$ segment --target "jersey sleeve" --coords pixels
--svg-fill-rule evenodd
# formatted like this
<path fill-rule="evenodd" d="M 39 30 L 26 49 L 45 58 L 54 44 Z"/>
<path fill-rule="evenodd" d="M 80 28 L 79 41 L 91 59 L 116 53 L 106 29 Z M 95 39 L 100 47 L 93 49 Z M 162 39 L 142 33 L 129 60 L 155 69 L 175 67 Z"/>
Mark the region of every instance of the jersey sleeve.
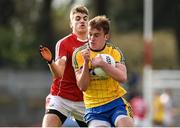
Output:
<path fill-rule="evenodd" d="M 74 51 L 73 54 L 72 59 L 72 63 L 74 70 L 78 70 L 82 68 L 84 61 L 81 55 L 79 50 L 78 49 Z"/>
<path fill-rule="evenodd" d="M 113 56 L 115 60 L 116 64 L 117 63 L 125 64 L 125 58 L 122 52 L 119 48 L 116 47 L 116 49 L 114 49 L 114 56 Z"/>
<path fill-rule="evenodd" d="M 63 56 L 67 56 L 68 54 L 67 47 L 66 49 L 65 42 L 63 41 L 58 41 L 56 45 L 55 56 L 55 60 L 56 60 L 62 57 Z"/>

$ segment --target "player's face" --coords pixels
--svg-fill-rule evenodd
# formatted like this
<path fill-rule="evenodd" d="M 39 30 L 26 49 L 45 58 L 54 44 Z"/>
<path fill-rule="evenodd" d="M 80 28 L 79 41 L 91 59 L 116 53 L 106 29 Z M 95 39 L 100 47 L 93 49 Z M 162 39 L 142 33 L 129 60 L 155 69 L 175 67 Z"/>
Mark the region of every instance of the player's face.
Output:
<path fill-rule="evenodd" d="M 99 30 L 98 30 L 94 28 L 89 27 L 88 29 L 89 31 L 88 36 L 90 47 L 91 49 L 96 50 L 100 50 L 104 47 L 106 40 L 107 34 L 104 34 L 104 33 L 103 29 Z"/>
<path fill-rule="evenodd" d="M 78 33 L 86 33 L 87 31 L 88 22 L 89 18 L 87 14 L 81 13 L 76 13 L 72 16 L 71 21 L 71 26 L 73 30 L 73 32 Z"/>

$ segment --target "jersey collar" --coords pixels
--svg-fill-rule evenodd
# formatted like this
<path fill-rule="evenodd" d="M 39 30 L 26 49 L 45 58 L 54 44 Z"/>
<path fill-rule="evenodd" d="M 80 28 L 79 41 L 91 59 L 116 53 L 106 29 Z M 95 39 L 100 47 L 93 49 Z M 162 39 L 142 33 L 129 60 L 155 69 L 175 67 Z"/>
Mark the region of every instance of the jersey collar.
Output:
<path fill-rule="evenodd" d="M 72 33 L 73 38 L 74 38 L 81 42 L 85 42 L 84 43 L 88 42 L 88 39 L 83 40 L 78 38 L 76 34 Z"/>
<path fill-rule="evenodd" d="M 98 52 L 103 51 L 105 49 L 106 45 L 106 42 L 102 49 L 98 50 L 95 50 L 91 49 L 89 44 L 88 42 L 88 47 L 89 47 L 91 51 Z"/>

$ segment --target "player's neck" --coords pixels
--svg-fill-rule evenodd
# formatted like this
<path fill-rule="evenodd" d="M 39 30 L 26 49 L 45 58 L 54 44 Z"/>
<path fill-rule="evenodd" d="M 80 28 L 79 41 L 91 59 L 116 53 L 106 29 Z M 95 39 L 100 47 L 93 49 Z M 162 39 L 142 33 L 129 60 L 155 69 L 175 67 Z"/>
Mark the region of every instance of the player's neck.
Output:
<path fill-rule="evenodd" d="M 87 39 L 87 33 L 73 33 L 78 37 L 76 38 L 80 41 L 86 41 Z"/>

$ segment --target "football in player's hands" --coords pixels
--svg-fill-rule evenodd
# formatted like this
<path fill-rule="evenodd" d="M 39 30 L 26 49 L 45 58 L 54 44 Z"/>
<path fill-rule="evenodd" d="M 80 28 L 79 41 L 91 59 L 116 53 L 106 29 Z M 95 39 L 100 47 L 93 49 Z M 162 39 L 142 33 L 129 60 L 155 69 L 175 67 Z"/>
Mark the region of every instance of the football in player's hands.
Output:
<path fill-rule="evenodd" d="M 97 56 L 101 55 L 100 56 L 102 57 L 103 61 L 109 64 L 110 64 L 115 67 L 115 61 L 113 57 L 107 54 L 98 54 Z M 102 77 L 107 77 L 108 76 L 106 72 L 101 68 L 100 67 L 96 67 L 94 70 L 95 75 Z"/>

